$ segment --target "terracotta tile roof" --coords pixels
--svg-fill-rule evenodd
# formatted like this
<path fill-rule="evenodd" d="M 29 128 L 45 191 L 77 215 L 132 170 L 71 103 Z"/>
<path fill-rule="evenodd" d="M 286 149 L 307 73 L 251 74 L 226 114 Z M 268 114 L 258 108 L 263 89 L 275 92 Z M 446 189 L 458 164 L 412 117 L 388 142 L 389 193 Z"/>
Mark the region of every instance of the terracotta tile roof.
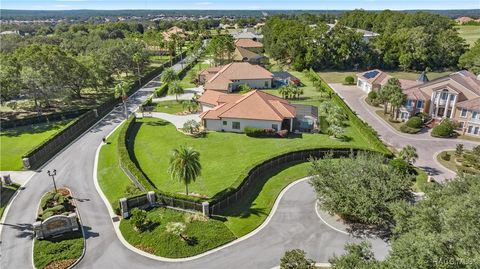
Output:
<path fill-rule="evenodd" d="M 237 46 L 235 50 L 233 59 L 236 61 L 243 61 L 244 59 L 251 60 L 255 60 L 264 57 L 256 53 L 246 49 L 242 47 Z"/>
<path fill-rule="evenodd" d="M 259 42 L 255 41 L 251 39 L 246 38 L 243 38 L 235 40 L 235 45 L 240 47 L 247 48 L 263 48 L 263 44 Z"/>
<path fill-rule="evenodd" d="M 214 108 L 205 112 L 200 115 L 201 119 L 216 119 L 227 118 L 250 119 L 263 120 L 280 121 L 286 118 L 294 118 L 296 113 L 296 108 L 288 103 L 288 101 L 273 95 L 263 92 L 264 91 L 253 90 L 243 95 L 235 101 L 220 104 Z"/>
<path fill-rule="evenodd" d="M 274 75 L 264 68 L 260 66 L 251 64 L 247 62 L 234 62 L 221 67 L 221 69 L 205 83 L 204 88 L 208 90 L 217 90 L 228 91 L 228 85 L 234 80 L 243 80 L 266 79 L 272 79 Z"/>
<path fill-rule="evenodd" d="M 172 34 L 177 34 L 181 36 L 183 36 L 185 33 L 186 32 L 182 29 L 176 26 L 173 26 L 166 31 L 162 33 L 162 37 L 163 35 L 164 39 L 169 40 Z"/>
<path fill-rule="evenodd" d="M 218 101 L 220 96 L 225 94 L 221 92 L 212 90 L 206 90 L 197 100 L 198 102 L 207 104 L 215 106 L 218 105 Z"/>
<path fill-rule="evenodd" d="M 480 111 L 480 97 L 478 97 L 476 98 L 460 102 L 457 105 L 458 107 L 468 109 L 473 109 L 479 111 Z"/>

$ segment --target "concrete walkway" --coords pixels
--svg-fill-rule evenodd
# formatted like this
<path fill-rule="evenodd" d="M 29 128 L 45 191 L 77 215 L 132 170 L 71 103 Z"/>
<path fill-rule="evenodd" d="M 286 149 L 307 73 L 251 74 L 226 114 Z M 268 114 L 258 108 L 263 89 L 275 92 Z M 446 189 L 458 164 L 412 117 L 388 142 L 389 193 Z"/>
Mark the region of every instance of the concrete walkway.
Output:
<path fill-rule="evenodd" d="M 199 96 L 204 92 L 203 87 L 204 86 L 199 86 L 201 87 L 192 88 L 188 88 L 184 90 L 184 94 L 182 94 L 178 95 L 178 100 L 191 100 L 194 98 L 195 94 Z M 163 101 L 167 101 L 176 100 L 176 96 L 174 95 L 169 95 L 159 98 L 153 98 L 152 101 L 154 103 L 162 102 Z"/>
<path fill-rule="evenodd" d="M 408 134 L 402 133 L 396 130 L 375 113 L 376 108 L 372 107 L 365 102 L 366 94 L 362 90 L 355 86 L 347 86 L 340 84 L 329 84 L 346 102 L 358 115 L 362 119 L 375 129 L 383 141 L 387 144 L 398 150 L 407 145 L 411 145 L 416 147 L 419 157 L 415 165 L 430 173 L 438 181 L 442 182 L 455 176 L 454 172 L 444 167 L 436 161 L 436 155 L 442 151 L 455 149 L 456 145 L 462 143 L 467 148 L 472 148 L 480 144 L 475 142 L 452 138 L 432 138 L 428 132 L 420 134 Z"/>

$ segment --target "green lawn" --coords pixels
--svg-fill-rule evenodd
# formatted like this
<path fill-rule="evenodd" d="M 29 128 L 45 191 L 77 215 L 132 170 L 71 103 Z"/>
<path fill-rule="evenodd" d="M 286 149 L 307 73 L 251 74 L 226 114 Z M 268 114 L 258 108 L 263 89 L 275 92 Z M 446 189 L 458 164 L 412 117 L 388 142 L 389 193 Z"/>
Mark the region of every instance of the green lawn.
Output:
<path fill-rule="evenodd" d="M 2 216 L 4 211 L 10 200 L 16 191 L 20 186 L 20 185 L 14 183 L 8 186 L 3 186 L 1 190 L 0 210 L 0 219 Z"/>
<path fill-rule="evenodd" d="M 307 176 L 309 172 L 310 163 L 307 162 L 288 167 L 283 167 L 264 175 L 256 179 L 257 185 L 239 202 L 231 206 L 227 209 L 213 214 L 219 214 L 227 218 L 225 224 L 238 238 L 250 232 L 262 224 L 270 212 L 278 195 L 287 185 L 296 180 Z"/>
<path fill-rule="evenodd" d="M 421 169 L 417 168 L 415 168 L 415 169 L 417 173 L 415 184 L 413 185 L 412 190 L 416 192 L 421 192 L 425 191 L 426 185 L 430 183 L 427 182 L 428 177 L 427 173 Z"/>
<path fill-rule="evenodd" d="M 149 177 L 159 190 L 177 193 L 184 193 L 184 185 L 171 180 L 167 172 L 168 162 L 171 150 L 181 145 L 190 145 L 200 152 L 200 158 L 202 166 L 202 177 L 188 187 L 191 192 L 211 197 L 228 187 L 250 167 L 256 163 L 293 150 L 313 148 L 350 147 L 368 148 L 369 142 L 365 140 L 358 130 L 350 127 L 346 127 L 346 136 L 350 138 L 348 142 L 330 139 L 327 135 L 319 134 L 303 134 L 303 138 L 291 138 L 287 139 L 273 138 L 252 138 L 243 134 L 215 132 L 209 132 L 205 138 L 195 138 L 179 133 L 172 124 L 158 119 L 150 118 L 137 120 L 135 127 L 138 131 L 134 144 L 134 152 L 140 167 Z"/>
<path fill-rule="evenodd" d="M 457 170 L 457 166 L 455 160 L 455 151 L 443 151 L 437 155 L 437 160 L 441 165 L 450 170 L 456 172 Z M 449 160 L 445 160 L 441 157 L 446 153 L 450 155 L 450 159 Z"/>
<path fill-rule="evenodd" d="M 480 40 L 480 26 L 472 25 L 460 25 L 456 27 L 461 37 L 465 39 L 470 46 L 472 46 L 479 38 Z"/>
<path fill-rule="evenodd" d="M 375 113 L 382 118 L 385 122 L 391 126 L 396 130 L 400 132 L 401 132 L 400 127 L 405 123 L 401 122 L 394 122 L 390 121 L 390 117 L 389 114 L 384 114 L 384 109 L 382 108 L 383 109 L 376 110 Z"/>
<path fill-rule="evenodd" d="M 119 165 L 117 146 L 118 137 L 121 127 L 119 127 L 107 140 L 108 144 L 103 145 L 99 154 L 97 174 L 98 183 L 106 197 L 110 202 L 113 208 L 117 208 L 119 199 L 126 196 L 126 190 L 128 186 L 133 185 L 130 180 L 121 169 Z"/>
<path fill-rule="evenodd" d="M 65 121 L 60 121 L 48 123 L 43 123 L 18 127 L 16 128 L 2 130 L 0 133 L 0 170 L 4 171 L 15 170 L 21 170 L 23 167 L 21 157 L 30 150 L 55 134 L 64 128 L 71 120 L 63 120 Z"/>
<path fill-rule="evenodd" d="M 73 232 L 75 233 L 66 234 L 60 237 L 50 239 L 40 240 L 34 239 L 33 256 L 33 261 L 36 268 L 41 269 L 46 267 L 53 268 L 67 268 L 77 260 L 82 255 L 84 244 L 83 236 L 81 232 Z"/>
<path fill-rule="evenodd" d="M 229 242 L 235 239 L 234 234 L 225 226 L 223 222 L 212 218 L 206 219 L 188 220 L 188 216 L 193 214 L 164 208 L 159 208 L 148 211 L 148 218 L 151 222 L 150 226 L 143 232 L 136 231 L 129 219 L 123 219 L 120 224 L 120 230 L 127 241 L 134 246 L 142 250 L 153 254 L 159 256 L 171 258 L 178 258 L 187 257 L 199 254 Z M 166 231 L 166 225 L 171 222 L 183 222 L 186 226 L 185 234 L 191 241 L 184 241 L 178 236 L 171 234 Z"/>
<path fill-rule="evenodd" d="M 185 111 L 182 102 L 178 102 L 174 100 L 172 101 L 164 101 L 157 103 L 155 108 L 154 111 L 155 112 L 161 112 L 165 113 L 174 114 L 179 113 Z"/>
<path fill-rule="evenodd" d="M 182 79 L 180 83 L 180 84 L 184 89 L 187 88 L 193 88 L 198 86 L 196 85 L 191 82 L 191 78 L 192 74 L 198 75 L 201 71 L 211 66 L 210 65 L 210 64 L 205 63 L 206 58 L 202 57 L 198 59 L 198 61 L 186 74 Z"/>

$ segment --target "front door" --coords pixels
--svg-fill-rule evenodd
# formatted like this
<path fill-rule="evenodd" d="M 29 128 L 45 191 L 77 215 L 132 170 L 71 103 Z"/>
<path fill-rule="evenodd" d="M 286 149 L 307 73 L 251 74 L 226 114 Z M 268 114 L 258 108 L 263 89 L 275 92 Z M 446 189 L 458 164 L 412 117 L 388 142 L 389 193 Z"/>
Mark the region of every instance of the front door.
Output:
<path fill-rule="evenodd" d="M 438 108 L 437 118 L 438 117 L 443 117 L 445 112 L 445 108 Z"/>

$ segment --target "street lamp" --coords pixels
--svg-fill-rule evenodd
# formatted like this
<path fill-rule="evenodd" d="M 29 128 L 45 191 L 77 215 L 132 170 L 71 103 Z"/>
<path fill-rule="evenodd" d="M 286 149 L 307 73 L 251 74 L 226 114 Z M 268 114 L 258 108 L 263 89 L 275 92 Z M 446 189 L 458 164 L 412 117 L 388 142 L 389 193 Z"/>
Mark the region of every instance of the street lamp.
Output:
<path fill-rule="evenodd" d="M 56 169 L 54 169 L 52 173 L 49 169 L 47 172 L 47 174 L 51 177 L 52 177 L 53 182 L 55 191 L 56 193 L 58 192 L 57 189 L 55 179 L 54 177 L 56 176 Z"/>

